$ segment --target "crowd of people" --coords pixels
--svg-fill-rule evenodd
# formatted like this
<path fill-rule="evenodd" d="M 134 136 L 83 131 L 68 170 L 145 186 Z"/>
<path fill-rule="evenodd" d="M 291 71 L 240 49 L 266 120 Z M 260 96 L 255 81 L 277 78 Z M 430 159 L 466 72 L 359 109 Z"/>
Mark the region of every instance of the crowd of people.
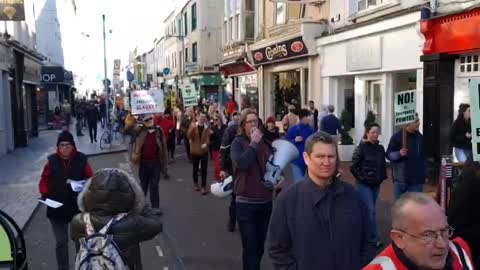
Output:
<path fill-rule="evenodd" d="M 268 117 L 265 122 L 260 119 L 256 110 L 251 108 L 238 108 L 231 100 L 224 106 L 205 103 L 184 109 L 180 103 L 174 109 L 169 102 L 163 114 L 136 116 L 126 114 L 124 133 L 131 135 L 131 161 L 137 168 L 139 183 L 120 169 L 103 169 L 94 174 L 85 156 L 76 149 L 72 136 L 66 131 L 60 134 L 57 144 L 58 152 L 49 157 L 40 182 L 40 192 L 43 198 L 50 198 L 64 203 L 64 207 L 48 210 L 47 214 L 55 234 L 58 268 L 68 270 L 67 231 L 70 223 L 72 238 L 76 243 L 85 236 L 85 215 L 89 214 L 94 228 L 98 230 L 123 213 L 128 214 L 113 225 L 113 237 L 130 269 L 141 269 L 139 243 L 152 238 L 162 230 L 159 197 L 159 182 L 161 177 L 169 178 L 168 166 L 175 162 L 175 148 L 183 142 L 192 168 L 192 188 L 204 196 L 208 195 L 207 182 L 207 169 L 209 160 L 213 160 L 215 181 L 221 181 L 229 176 L 233 177 L 233 190 L 228 211 L 227 229 L 232 232 L 238 227 L 241 237 L 243 270 L 259 270 L 265 247 L 275 270 L 286 269 L 310 270 L 319 268 L 336 270 L 367 269 L 427 269 L 431 270 L 456 269 L 472 269 L 480 267 L 480 215 L 470 207 L 475 201 L 480 179 L 478 163 L 469 160 L 465 166 L 464 178 L 453 193 L 448 217 L 432 197 L 422 192 L 426 177 L 426 161 L 418 117 L 392 136 L 386 150 L 379 142 L 381 127 L 376 122 L 366 125 L 365 135 L 354 151 L 351 170 L 357 184 L 353 185 L 341 180 L 337 138 L 343 128 L 331 104 L 319 113 L 312 100 L 307 108 L 300 108 L 290 105 L 289 112 L 278 126 L 274 117 Z M 387 160 L 390 161 L 394 186 L 394 203 L 391 211 L 392 227 L 390 233 L 391 243 L 377 258 L 378 249 L 384 245 L 380 240 L 376 218 L 376 203 L 382 182 L 387 179 Z M 274 151 L 272 142 L 281 138 L 287 140 L 297 148 L 300 156 L 291 162 L 292 179 L 285 179 L 283 175 L 273 188 L 264 183 L 267 161 Z M 468 153 L 471 136 L 468 105 L 461 105 L 459 115 L 452 129 L 452 137 L 458 158 L 472 156 Z M 90 179 L 80 193 L 70 190 L 66 180 Z M 147 195 L 151 203 L 143 203 Z"/>

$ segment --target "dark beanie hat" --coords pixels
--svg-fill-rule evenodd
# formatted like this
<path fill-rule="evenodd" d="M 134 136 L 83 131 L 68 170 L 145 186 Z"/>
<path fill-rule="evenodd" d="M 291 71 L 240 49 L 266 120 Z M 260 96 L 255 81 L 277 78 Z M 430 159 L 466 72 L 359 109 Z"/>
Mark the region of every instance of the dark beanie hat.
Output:
<path fill-rule="evenodd" d="M 60 133 L 57 140 L 57 148 L 61 142 L 70 142 L 74 147 L 75 145 L 75 144 L 73 136 L 70 132 L 66 131 L 64 131 Z"/>

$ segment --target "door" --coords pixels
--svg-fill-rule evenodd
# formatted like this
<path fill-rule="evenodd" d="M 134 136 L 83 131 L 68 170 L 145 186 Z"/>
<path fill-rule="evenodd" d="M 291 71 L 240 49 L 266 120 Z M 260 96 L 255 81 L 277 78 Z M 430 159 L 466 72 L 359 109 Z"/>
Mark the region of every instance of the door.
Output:
<path fill-rule="evenodd" d="M 375 123 L 382 124 L 382 94 L 383 84 L 379 81 L 369 81 L 366 96 L 366 108 L 365 112 L 367 113 L 366 117 L 367 117 L 369 112 L 372 112 L 375 117 Z"/>

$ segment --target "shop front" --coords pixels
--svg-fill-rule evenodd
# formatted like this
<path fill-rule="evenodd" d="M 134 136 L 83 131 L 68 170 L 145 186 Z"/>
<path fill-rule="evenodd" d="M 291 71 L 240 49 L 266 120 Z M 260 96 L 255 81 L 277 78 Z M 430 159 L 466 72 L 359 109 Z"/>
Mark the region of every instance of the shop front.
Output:
<path fill-rule="evenodd" d="M 9 68 L 11 67 L 12 53 L 10 47 L 2 42 L 0 42 L 0 157 L 14 150 L 14 137 L 12 117 L 12 99 L 10 90 L 9 75 Z"/>
<path fill-rule="evenodd" d="M 25 93 L 26 99 L 25 98 L 26 106 L 26 126 L 30 133 L 30 136 L 38 137 L 38 134 L 40 126 L 45 127 L 46 113 L 45 109 L 47 104 L 44 101 L 44 95 L 40 95 L 41 79 L 41 71 L 42 63 L 35 59 L 25 56 L 24 63 L 24 68 L 23 85 Z"/>
<path fill-rule="evenodd" d="M 222 102 L 224 93 L 224 80 L 220 74 L 204 74 L 202 75 L 195 75 L 189 77 L 190 81 L 195 85 L 196 89 L 198 89 L 200 97 L 205 100 L 209 100 L 211 102 Z"/>
<path fill-rule="evenodd" d="M 259 115 L 265 119 L 271 116 L 275 117 L 277 121 L 281 121 L 284 115 L 288 113 L 288 106 L 292 104 L 299 109 L 306 106 L 309 100 L 316 100 L 316 93 L 313 91 L 316 78 L 311 76 L 319 64 L 319 59 L 314 48 L 313 40 L 304 40 L 302 36 L 278 39 L 275 41 L 252 46 L 252 54 L 253 62 L 258 70 L 257 75 L 258 81 Z"/>
<path fill-rule="evenodd" d="M 449 134 L 451 126 L 456 116 L 458 108 L 461 103 L 471 103 L 469 83 L 471 79 L 480 79 L 480 34 L 478 30 L 480 23 L 480 8 L 476 8 L 451 14 L 445 16 L 431 17 L 428 10 L 422 11 L 421 31 L 425 38 L 421 60 L 423 61 L 425 78 L 424 91 L 425 95 L 424 110 L 425 117 L 424 128 L 427 156 L 433 160 L 434 164 L 439 164 L 442 155 L 452 155 L 452 150 Z"/>
<path fill-rule="evenodd" d="M 71 107 L 73 113 L 74 108 L 73 104 L 74 104 L 73 82 L 73 75 L 71 71 L 66 70 L 61 66 L 42 66 L 41 70 L 42 88 L 39 92 L 44 91 L 44 93 L 39 94 L 46 100 L 46 104 L 45 108 L 46 112 L 46 117 L 47 125 L 49 125 L 48 123 L 52 122 L 53 116 L 56 108 L 60 109 L 63 103 L 68 103 Z"/>
<path fill-rule="evenodd" d="M 321 92 L 322 107 L 328 105 L 334 105 L 337 117 L 341 118 L 342 112 L 352 120 L 353 128 L 350 134 L 356 145 L 362 139 L 364 132 L 364 123 L 368 115 L 373 116 L 375 120 L 382 128 L 381 144 L 387 145 L 392 134 L 401 128 L 394 125 L 394 98 L 396 93 L 407 90 L 416 90 L 417 102 L 417 111 L 422 120 L 423 84 L 423 74 L 422 65 L 420 61 L 422 38 L 417 29 L 420 12 L 412 12 L 412 13 L 385 20 L 317 39 L 317 50 L 323 56 L 320 74 L 322 75 Z"/>

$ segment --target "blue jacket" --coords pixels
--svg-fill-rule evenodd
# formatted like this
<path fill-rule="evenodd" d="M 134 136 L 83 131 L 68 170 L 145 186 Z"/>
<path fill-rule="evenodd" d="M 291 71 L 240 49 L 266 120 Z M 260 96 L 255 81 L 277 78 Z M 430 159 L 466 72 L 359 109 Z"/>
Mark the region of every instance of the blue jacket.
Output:
<path fill-rule="evenodd" d="M 305 162 L 303 158 L 303 154 L 305 146 L 305 143 L 307 139 L 310 135 L 314 133 L 314 132 L 310 125 L 302 123 L 301 123 L 289 128 L 286 138 L 286 139 L 296 146 L 300 154 L 299 158 L 293 161 L 292 163 L 303 169 L 307 168 Z M 301 142 L 297 143 L 295 141 L 295 137 L 300 135 L 303 139 Z"/>
<path fill-rule="evenodd" d="M 324 116 L 321 121 L 320 130 L 328 133 L 332 135 L 337 135 L 337 131 L 338 131 L 338 135 L 341 131 L 342 127 L 342 125 L 339 119 L 333 114 L 329 114 L 325 116 Z"/>
<path fill-rule="evenodd" d="M 311 270 L 315 269 L 330 270 L 358 270 L 369 263 L 376 254 L 375 242 L 372 232 L 372 227 L 366 206 L 353 186 L 338 179 L 331 185 L 325 188 L 320 188 L 307 176 L 304 181 L 298 183 L 281 192 L 276 202 L 270 222 L 267 246 L 274 270 Z"/>
<path fill-rule="evenodd" d="M 401 157 L 400 152 L 402 145 L 402 131 L 399 131 L 392 136 L 389 143 L 386 153 L 387 159 L 391 160 L 392 174 L 393 182 L 401 182 L 409 184 L 424 184 L 425 182 L 427 168 L 424 150 L 423 136 L 419 131 L 413 134 L 407 133 L 407 147 L 408 151 L 406 157 Z"/>

